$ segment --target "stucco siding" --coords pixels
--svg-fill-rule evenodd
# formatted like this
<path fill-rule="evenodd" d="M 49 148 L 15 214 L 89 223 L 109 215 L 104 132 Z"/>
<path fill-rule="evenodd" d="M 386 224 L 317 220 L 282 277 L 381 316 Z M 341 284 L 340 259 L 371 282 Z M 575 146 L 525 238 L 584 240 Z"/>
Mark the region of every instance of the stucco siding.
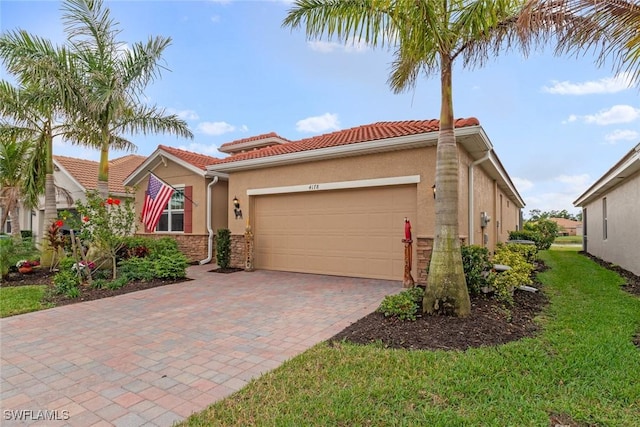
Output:
<path fill-rule="evenodd" d="M 244 234 L 247 219 L 251 218 L 251 205 L 246 189 L 260 189 L 305 184 L 309 185 L 336 182 L 418 175 L 421 181 L 417 184 L 417 218 L 410 218 L 415 236 L 433 235 L 434 205 L 432 187 L 435 181 L 435 147 L 422 148 L 335 159 L 268 168 L 234 172 L 229 175 L 229 198 L 238 197 L 243 213 L 243 220 L 236 220 L 231 202 L 228 208 L 229 227 L 233 234 Z M 398 228 L 399 237 L 402 237 L 403 224 L 399 223 Z"/>
<path fill-rule="evenodd" d="M 598 199 L 586 205 L 587 215 L 587 220 L 585 237 L 587 242 L 587 252 L 608 262 L 615 264 L 640 276 L 640 202 L 640 173 L 636 173 Z M 606 239 L 604 233 L 603 201 L 606 197 Z"/>

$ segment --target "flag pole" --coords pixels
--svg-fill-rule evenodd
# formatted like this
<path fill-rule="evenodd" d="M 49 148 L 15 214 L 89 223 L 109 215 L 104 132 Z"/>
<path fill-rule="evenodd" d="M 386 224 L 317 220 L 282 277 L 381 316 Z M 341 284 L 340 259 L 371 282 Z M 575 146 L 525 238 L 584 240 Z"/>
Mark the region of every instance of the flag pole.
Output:
<path fill-rule="evenodd" d="M 176 188 L 172 186 L 165 181 L 160 178 L 152 172 L 150 170 L 146 171 L 151 175 L 152 175 L 161 182 L 165 185 L 171 188 L 175 191 L 176 191 Z M 183 190 L 183 196 L 188 200 L 194 205 L 197 207 L 198 207 L 198 203 L 196 202 L 185 194 Z"/>

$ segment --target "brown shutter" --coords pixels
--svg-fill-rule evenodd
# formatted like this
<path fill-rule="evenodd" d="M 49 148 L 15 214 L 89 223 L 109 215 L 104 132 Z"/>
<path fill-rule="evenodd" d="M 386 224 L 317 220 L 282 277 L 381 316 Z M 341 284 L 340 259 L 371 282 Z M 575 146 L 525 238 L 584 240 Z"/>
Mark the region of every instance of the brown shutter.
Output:
<path fill-rule="evenodd" d="M 192 201 L 193 187 L 191 186 L 186 186 L 184 189 L 185 198 L 184 215 L 184 233 L 192 233 L 193 227 L 193 205 Z"/>

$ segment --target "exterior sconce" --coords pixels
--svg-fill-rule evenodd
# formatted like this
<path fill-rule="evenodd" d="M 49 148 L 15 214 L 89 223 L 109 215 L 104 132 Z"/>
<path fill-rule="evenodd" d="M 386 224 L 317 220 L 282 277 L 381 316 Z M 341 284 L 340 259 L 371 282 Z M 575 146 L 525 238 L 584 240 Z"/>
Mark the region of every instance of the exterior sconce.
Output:
<path fill-rule="evenodd" d="M 234 208 L 235 219 L 242 219 L 242 212 L 240 208 L 240 204 L 238 199 L 234 196 L 233 202 Z"/>
<path fill-rule="evenodd" d="M 434 200 L 436 197 L 436 186 L 435 183 L 432 187 L 433 195 Z"/>

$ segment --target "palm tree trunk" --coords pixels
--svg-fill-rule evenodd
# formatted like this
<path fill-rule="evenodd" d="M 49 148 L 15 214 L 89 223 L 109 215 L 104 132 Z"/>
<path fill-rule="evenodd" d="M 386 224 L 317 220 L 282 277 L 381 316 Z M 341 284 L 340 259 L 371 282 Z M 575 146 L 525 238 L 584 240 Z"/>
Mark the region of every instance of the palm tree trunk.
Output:
<path fill-rule="evenodd" d="M 108 196 L 109 159 L 109 134 L 108 129 L 103 129 L 102 134 L 102 143 L 98 175 L 97 188 L 98 193 L 102 198 L 106 199 Z"/>
<path fill-rule="evenodd" d="M 470 302 L 462 262 L 458 221 L 458 195 L 459 191 L 458 154 L 454 131 L 452 88 L 452 62 L 450 56 L 442 54 L 441 59 L 441 92 L 442 98 L 439 135 L 437 145 L 435 219 L 435 234 L 422 310 L 429 315 L 438 312 L 463 317 L 470 314 Z"/>
<path fill-rule="evenodd" d="M 21 227 L 19 215 L 19 207 L 17 203 L 13 207 L 10 215 L 11 219 L 11 235 L 15 240 L 20 241 L 21 239 Z"/>
<path fill-rule="evenodd" d="M 41 240 L 41 265 L 44 267 L 50 267 L 54 259 L 53 249 L 49 246 L 49 239 L 47 233 L 50 225 L 57 220 L 57 210 L 56 193 L 54 179 L 54 170 L 52 154 L 52 142 L 53 138 L 50 133 L 47 138 L 46 147 L 47 152 L 46 157 L 45 195 L 44 200 L 44 215 Z"/>

